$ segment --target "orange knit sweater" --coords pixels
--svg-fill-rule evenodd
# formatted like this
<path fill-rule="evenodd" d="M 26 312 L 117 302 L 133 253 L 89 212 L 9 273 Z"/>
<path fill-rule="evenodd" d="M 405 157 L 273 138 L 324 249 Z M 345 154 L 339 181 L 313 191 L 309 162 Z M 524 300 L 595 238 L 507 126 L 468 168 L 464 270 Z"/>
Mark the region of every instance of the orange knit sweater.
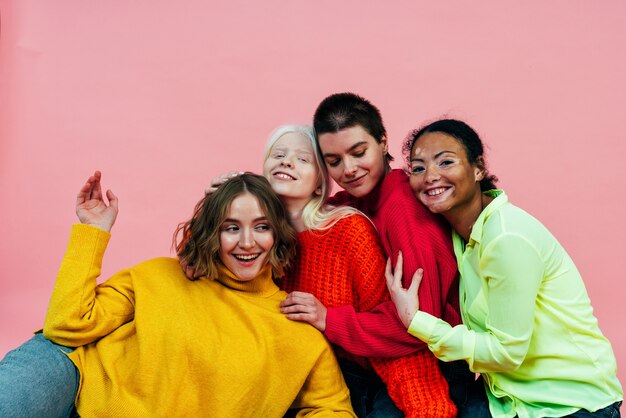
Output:
<path fill-rule="evenodd" d="M 327 307 L 351 305 L 358 311 L 368 311 L 389 298 L 384 279 L 385 260 L 375 228 L 364 216 L 353 215 L 339 221 L 327 231 L 304 231 L 299 234 L 299 255 L 280 285 L 287 293 L 295 290 L 312 293 Z M 351 359 L 365 366 L 369 361 L 387 386 L 390 397 L 407 417 L 453 417 L 457 411 L 449 396 L 447 383 L 440 371 L 436 359 L 430 351 L 422 350 L 411 355 L 395 358 L 356 358 L 340 348 L 335 346 L 337 356 Z"/>

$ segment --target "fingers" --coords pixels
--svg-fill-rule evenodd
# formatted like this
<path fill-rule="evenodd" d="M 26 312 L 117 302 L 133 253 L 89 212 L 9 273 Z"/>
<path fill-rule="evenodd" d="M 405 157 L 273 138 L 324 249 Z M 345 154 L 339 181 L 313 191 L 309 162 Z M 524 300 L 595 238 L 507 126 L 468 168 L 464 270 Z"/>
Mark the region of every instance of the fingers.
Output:
<path fill-rule="evenodd" d="M 393 273 L 394 281 L 394 285 L 398 287 L 403 288 L 402 284 L 403 270 L 403 256 L 401 251 L 399 251 L 398 254 L 395 268 Z"/>
<path fill-rule="evenodd" d="M 99 181 L 98 170 L 93 174 L 95 175 L 90 176 L 82 187 L 77 195 L 77 199 L 76 204 L 79 205 L 92 198 L 92 195 L 95 182 Z"/>
<path fill-rule="evenodd" d="M 283 307 L 288 308 L 286 307 L 301 306 L 313 306 L 316 300 L 314 296 L 308 293 L 304 292 L 299 292 L 295 291 L 290 293 L 287 298 L 280 303 L 281 311 Z M 296 311 L 293 309 L 289 309 L 290 312 Z"/>
<path fill-rule="evenodd" d="M 106 191 L 106 195 L 109 202 L 109 206 L 117 212 L 119 210 L 118 205 L 118 199 L 110 189 Z"/>
<path fill-rule="evenodd" d="M 205 194 L 207 195 L 211 194 L 215 192 L 219 186 L 223 184 L 229 180 L 242 174 L 245 172 L 237 171 L 233 171 L 211 180 L 210 186 L 205 189 Z"/>
<path fill-rule="evenodd" d="M 414 274 L 412 278 L 412 281 L 408 289 L 410 293 L 413 293 L 417 295 L 419 287 L 423 278 L 423 270 L 422 268 L 418 268 Z"/>
<path fill-rule="evenodd" d="M 93 199 L 102 200 L 103 197 L 101 187 L 101 172 L 99 171 L 95 171 L 94 175 L 89 179 L 93 179 L 91 193 L 91 197 L 89 198 Z"/>
<path fill-rule="evenodd" d="M 385 277 L 388 289 L 391 291 L 393 287 L 394 281 L 394 277 L 392 271 L 391 258 L 387 258 L 385 270 Z"/>

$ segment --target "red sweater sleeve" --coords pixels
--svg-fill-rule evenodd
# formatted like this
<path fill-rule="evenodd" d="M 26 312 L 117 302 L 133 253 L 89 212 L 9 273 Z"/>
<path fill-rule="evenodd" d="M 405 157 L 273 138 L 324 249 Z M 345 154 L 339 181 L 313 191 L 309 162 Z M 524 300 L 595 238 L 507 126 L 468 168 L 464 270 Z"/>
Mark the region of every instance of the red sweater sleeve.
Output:
<path fill-rule="evenodd" d="M 359 304 L 357 308 L 351 305 L 332 307 L 328 308 L 325 334 L 329 340 L 352 354 L 368 357 L 396 357 L 412 353 L 425 346 L 421 341 L 409 335 L 397 314 L 396 308 L 390 300 L 384 277 L 385 259 L 375 229 L 362 217 L 364 223 L 360 239 L 352 242 L 349 253 L 355 255 L 351 263 L 351 269 L 350 276 L 355 278 Z"/>
<path fill-rule="evenodd" d="M 451 245 L 451 237 L 447 228 L 432 214 L 412 196 L 409 197 L 413 200 L 403 199 L 403 205 L 388 205 L 385 209 L 385 216 L 383 246 L 395 265 L 399 251 L 402 251 L 404 264 L 403 271 L 403 283 L 406 289 L 411 283 L 414 274 L 418 268 L 423 268 L 423 277 L 419 290 L 420 310 L 439 318 L 443 318 L 446 307 L 448 293 L 455 280 L 457 268 Z"/>

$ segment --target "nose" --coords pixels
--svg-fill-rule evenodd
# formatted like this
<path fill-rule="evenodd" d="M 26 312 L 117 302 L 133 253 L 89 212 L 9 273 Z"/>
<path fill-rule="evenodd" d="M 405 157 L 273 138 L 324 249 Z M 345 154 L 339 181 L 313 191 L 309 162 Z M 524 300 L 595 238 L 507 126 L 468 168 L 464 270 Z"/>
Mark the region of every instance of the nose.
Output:
<path fill-rule="evenodd" d="M 281 160 L 281 166 L 286 167 L 293 168 L 294 165 L 292 160 L 290 157 L 286 157 Z"/>
<path fill-rule="evenodd" d="M 355 175 L 358 167 L 357 166 L 350 158 L 346 158 L 344 161 L 344 175 L 347 177 L 351 177 Z"/>
<path fill-rule="evenodd" d="M 239 241 L 239 247 L 243 249 L 250 249 L 254 247 L 255 246 L 255 242 L 253 232 L 251 228 L 242 228 L 241 233 Z"/>
<path fill-rule="evenodd" d="M 440 179 L 440 175 L 436 167 L 427 167 L 426 169 L 425 176 L 424 178 L 427 183 L 432 183 Z"/>

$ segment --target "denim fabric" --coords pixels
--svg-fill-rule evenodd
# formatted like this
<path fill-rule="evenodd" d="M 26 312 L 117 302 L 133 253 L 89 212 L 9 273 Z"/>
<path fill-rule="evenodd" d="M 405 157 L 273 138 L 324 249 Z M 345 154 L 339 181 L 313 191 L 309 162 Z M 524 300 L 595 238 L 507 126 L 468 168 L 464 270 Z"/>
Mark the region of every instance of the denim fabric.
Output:
<path fill-rule="evenodd" d="M 49 341 L 41 333 L 36 335 L 16 349 L 9 352 L 0 363 L 0 417 L 7 418 L 22 418 L 43 417 L 50 418 L 75 416 L 74 403 L 79 384 L 79 373 L 75 366 L 64 353 L 72 351 L 74 349 L 57 345 Z"/>
<path fill-rule="evenodd" d="M 405 415 L 397 408 L 388 394 L 384 384 L 374 371 L 364 369 L 357 363 L 343 359 L 339 359 L 339 363 L 350 394 L 353 408 L 356 414 L 360 418 L 401 418 Z"/>
<path fill-rule="evenodd" d="M 582 409 L 570 415 L 565 416 L 567 417 L 578 418 L 621 418 L 620 407 L 623 402 L 617 402 L 602 409 L 592 412 Z"/>
<path fill-rule="evenodd" d="M 448 383 L 450 396 L 457 408 L 457 418 L 490 418 L 489 404 L 482 378 L 477 379 L 474 373 L 470 371 L 466 361 L 461 360 L 452 362 L 439 362 L 440 368 Z"/>

